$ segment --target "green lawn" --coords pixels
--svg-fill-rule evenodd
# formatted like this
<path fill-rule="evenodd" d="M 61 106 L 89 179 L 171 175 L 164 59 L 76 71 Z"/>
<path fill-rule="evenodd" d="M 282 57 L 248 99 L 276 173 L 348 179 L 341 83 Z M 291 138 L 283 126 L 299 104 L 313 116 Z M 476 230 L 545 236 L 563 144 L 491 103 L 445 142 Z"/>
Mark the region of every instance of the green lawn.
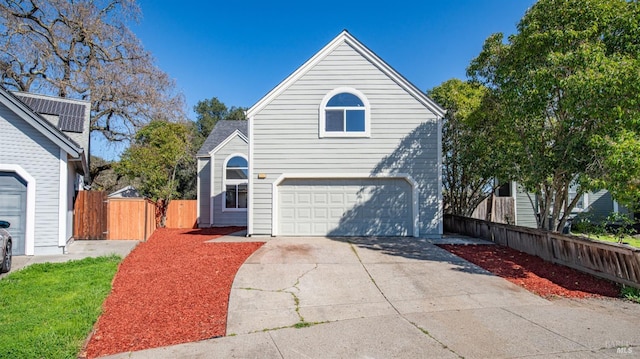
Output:
<path fill-rule="evenodd" d="M 22 270 L 11 273 L 0 281 L 0 347 L 0 358 L 76 358 L 85 340 L 101 312 L 103 302 L 110 291 L 112 282 L 121 258 L 114 255 L 105 257 L 91 258 L 63 263 L 54 263 L 34 264 Z"/>
<path fill-rule="evenodd" d="M 601 235 L 595 234 L 573 233 L 576 235 L 588 237 L 588 238 L 601 241 L 614 243 L 618 243 L 618 237 L 611 234 L 605 234 Z M 631 236 L 627 236 L 623 238 L 623 243 L 630 245 L 634 247 L 640 248 L 640 239 Z"/>

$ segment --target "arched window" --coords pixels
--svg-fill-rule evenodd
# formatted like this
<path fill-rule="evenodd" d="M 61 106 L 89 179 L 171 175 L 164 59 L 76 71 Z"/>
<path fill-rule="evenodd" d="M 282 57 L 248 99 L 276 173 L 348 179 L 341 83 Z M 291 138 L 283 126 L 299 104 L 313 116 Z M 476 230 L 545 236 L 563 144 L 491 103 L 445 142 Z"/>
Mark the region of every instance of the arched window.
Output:
<path fill-rule="evenodd" d="M 323 100 L 320 107 L 320 112 L 319 131 L 320 137 L 370 137 L 370 107 L 367 98 L 359 91 L 352 88 L 337 88 L 326 95 Z"/>
<path fill-rule="evenodd" d="M 242 155 L 231 155 L 226 159 L 223 169 L 223 186 L 224 190 L 223 209 L 226 210 L 247 210 L 248 194 L 248 163 L 246 158 Z"/>

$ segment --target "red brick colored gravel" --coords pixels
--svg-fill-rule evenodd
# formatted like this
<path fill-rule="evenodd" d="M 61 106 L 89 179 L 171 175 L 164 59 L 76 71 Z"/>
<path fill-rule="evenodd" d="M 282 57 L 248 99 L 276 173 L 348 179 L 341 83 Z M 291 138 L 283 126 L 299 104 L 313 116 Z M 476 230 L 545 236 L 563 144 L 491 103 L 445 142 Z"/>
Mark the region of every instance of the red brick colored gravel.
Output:
<path fill-rule="evenodd" d="M 609 297 L 619 297 L 620 290 L 616 284 L 570 268 L 544 261 L 539 257 L 520 252 L 507 247 L 496 245 L 438 245 L 444 249 L 464 259 L 481 267 L 486 270 L 545 298 L 557 296 L 572 298 L 580 298 L 604 296 Z"/>
<path fill-rule="evenodd" d="M 104 304 L 104 311 L 94 328 L 94 332 L 81 356 L 92 358 L 122 352 L 138 350 L 206 339 L 225 335 L 228 300 L 232 283 L 239 266 L 264 243 L 206 243 L 212 239 L 244 229 L 239 227 L 226 227 L 201 230 L 158 229 L 147 242 L 141 243 L 122 262 L 114 279 L 112 291 Z"/>

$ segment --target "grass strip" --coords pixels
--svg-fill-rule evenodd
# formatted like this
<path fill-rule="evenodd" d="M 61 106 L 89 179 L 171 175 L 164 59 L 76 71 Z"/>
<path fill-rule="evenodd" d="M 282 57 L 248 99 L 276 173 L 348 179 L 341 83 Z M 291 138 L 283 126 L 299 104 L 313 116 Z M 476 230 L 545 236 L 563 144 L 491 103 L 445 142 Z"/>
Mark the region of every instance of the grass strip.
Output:
<path fill-rule="evenodd" d="M 0 329 L 0 358 L 76 358 L 84 342 L 101 312 L 103 302 L 110 291 L 113 279 L 121 259 L 118 255 L 95 257 L 61 263 L 48 263 L 34 264 L 22 270 L 10 274 L 0 281 Z"/>
<path fill-rule="evenodd" d="M 612 243 L 618 243 L 620 239 L 616 236 L 611 234 L 601 234 L 579 233 L 571 233 L 579 236 L 584 236 L 590 239 L 595 240 Z M 632 236 L 625 236 L 622 240 L 622 242 L 629 245 L 633 247 L 640 248 L 640 239 Z"/>

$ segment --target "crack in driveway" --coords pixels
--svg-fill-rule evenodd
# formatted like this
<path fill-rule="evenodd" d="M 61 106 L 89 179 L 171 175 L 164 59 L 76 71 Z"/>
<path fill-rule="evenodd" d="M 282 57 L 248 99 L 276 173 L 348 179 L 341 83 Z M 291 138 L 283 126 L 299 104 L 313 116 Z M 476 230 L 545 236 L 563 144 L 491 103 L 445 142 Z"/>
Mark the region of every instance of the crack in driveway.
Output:
<path fill-rule="evenodd" d="M 318 264 L 316 262 L 313 268 L 306 271 L 297 277 L 295 283 L 292 285 L 281 289 L 277 289 L 273 290 L 257 288 L 243 287 L 237 288 L 240 290 L 252 290 L 264 292 L 277 293 L 285 293 L 290 294 L 292 298 L 295 306 L 295 311 L 299 319 L 298 323 L 289 326 L 273 328 L 266 328 L 262 331 L 280 329 L 288 327 L 293 327 L 300 328 L 309 326 L 317 323 L 307 322 L 300 312 L 300 299 L 296 293 L 297 292 L 301 292 L 299 286 L 301 279 L 318 268 Z"/>

